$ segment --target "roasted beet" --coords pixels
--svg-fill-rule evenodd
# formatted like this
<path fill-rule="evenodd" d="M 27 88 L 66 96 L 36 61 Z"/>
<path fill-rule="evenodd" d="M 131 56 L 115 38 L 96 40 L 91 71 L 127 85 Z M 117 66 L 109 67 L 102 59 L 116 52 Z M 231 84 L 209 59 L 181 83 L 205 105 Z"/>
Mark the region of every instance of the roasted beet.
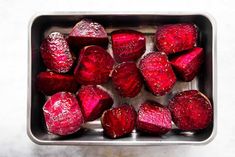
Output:
<path fill-rule="evenodd" d="M 69 34 L 69 36 L 68 40 L 71 46 L 74 47 L 82 48 L 82 47 L 90 45 L 98 45 L 104 47 L 106 47 L 108 43 L 108 37 L 106 32 L 102 25 L 101 25 L 98 23 L 87 19 L 83 19 L 74 26 L 72 30 Z"/>
<path fill-rule="evenodd" d="M 135 97 L 140 91 L 142 87 L 142 80 L 141 75 L 138 68 L 137 68 L 135 63 L 133 62 L 127 62 L 119 64 L 118 64 L 113 71 L 112 76 L 113 85 L 121 96 L 126 97 Z"/>
<path fill-rule="evenodd" d="M 130 134 L 133 130 L 135 126 L 136 120 L 136 113 L 133 107 L 126 104 L 122 105 L 122 106 L 110 109 L 105 111 L 102 116 L 101 121 L 104 132 L 108 137 L 113 138 L 117 138 Z"/>
<path fill-rule="evenodd" d="M 43 107 L 43 110 L 47 128 L 49 132 L 59 135 L 67 135 L 72 134 L 78 131 L 83 123 L 83 116 L 80 108 L 78 103 L 76 99 L 71 93 L 67 92 L 60 92 L 51 96 L 46 102 Z"/>
<path fill-rule="evenodd" d="M 153 94 L 159 96 L 167 94 L 173 87 L 176 81 L 176 77 L 169 62 L 166 54 L 161 52 L 153 52 L 148 54 L 142 59 L 141 60 L 139 66 L 141 72 L 148 87 Z"/>
<path fill-rule="evenodd" d="M 83 86 L 76 94 L 80 103 L 81 109 L 82 109 L 85 121 L 91 121 L 96 119 L 100 117 L 104 111 L 112 107 L 113 103 L 113 100 L 111 96 L 105 91 L 98 87 L 94 85 L 90 85 L 86 86 Z"/>
<path fill-rule="evenodd" d="M 112 32 L 111 37 L 112 41 L 112 45 L 113 53 L 114 57 L 117 62 L 121 62 L 134 61 L 141 57 L 144 52 L 145 52 L 146 46 L 146 40 L 144 34 L 141 33 L 137 31 L 131 30 L 120 30 Z"/>
<path fill-rule="evenodd" d="M 212 120 L 213 113 L 212 106 L 209 100 L 205 95 L 200 92 L 196 90 L 191 90 L 187 91 L 181 92 L 177 94 L 170 100 L 169 104 L 169 108 L 171 112 L 174 123 L 178 126 L 179 129 L 187 131 L 195 131 L 199 130 L 204 129 L 209 126 Z"/>
<path fill-rule="evenodd" d="M 170 131 L 172 127 L 171 120 L 171 114 L 169 110 L 165 107 L 158 103 L 157 102 L 147 101 L 140 106 L 137 117 L 137 129 L 142 132 L 157 135 L 161 135 L 165 134 L 169 131 Z"/>
<path fill-rule="evenodd" d="M 40 47 L 40 50 L 42 58 L 46 67 L 51 70 L 58 73 L 64 73 L 68 72 L 71 68 L 74 62 L 73 57 L 69 49 L 68 43 L 62 34 L 58 32 L 52 32 L 48 37 L 44 39 Z"/>
<path fill-rule="evenodd" d="M 181 23 L 183 24 L 170 24 L 161 26 L 157 29 L 156 34 L 156 46 L 158 50 L 167 53 L 165 54 L 170 54 L 186 50 L 190 49 L 196 46 L 197 36 L 197 29 L 195 25 L 193 24 L 185 23 Z"/>
<path fill-rule="evenodd" d="M 75 93 L 78 89 L 78 85 L 73 75 L 63 74 L 53 73 L 55 72 L 44 71 L 46 72 L 40 72 L 37 76 L 36 85 L 39 91 L 45 94 L 46 95 L 50 95 L 54 94 L 58 92 L 65 91 Z"/>
<path fill-rule="evenodd" d="M 105 83 L 108 81 L 110 73 L 111 73 L 114 63 L 114 61 L 110 54 L 107 52 L 102 48 L 98 46 L 86 46 L 81 50 L 78 61 L 77 65 L 74 71 L 75 78 L 80 84 L 87 85 L 91 84 L 92 85 L 100 84 Z"/>
<path fill-rule="evenodd" d="M 184 81 L 189 81 L 193 80 L 196 75 L 197 75 L 204 60 L 204 56 L 203 49 L 198 47 L 193 49 L 192 49 L 175 57 L 170 61 L 173 68 L 181 79 Z"/>

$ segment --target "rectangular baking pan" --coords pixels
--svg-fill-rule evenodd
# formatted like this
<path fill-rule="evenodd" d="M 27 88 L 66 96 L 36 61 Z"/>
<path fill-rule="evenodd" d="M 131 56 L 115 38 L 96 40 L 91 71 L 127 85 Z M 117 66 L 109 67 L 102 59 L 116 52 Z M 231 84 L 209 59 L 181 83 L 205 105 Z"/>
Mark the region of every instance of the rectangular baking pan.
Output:
<path fill-rule="evenodd" d="M 28 135 L 32 141 L 38 144 L 57 145 L 161 145 L 184 144 L 205 144 L 209 142 L 215 137 L 217 121 L 216 80 L 216 27 L 214 19 L 210 15 L 202 13 L 158 13 L 152 12 L 154 13 L 50 13 L 40 14 L 33 17 L 29 25 L 28 78 L 28 97 L 27 120 L 27 131 Z M 115 102 L 128 102 L 132 104 L 138 104 L 145 99 L 152 99 L 166 105 L 169 98 L 177 92 L 189 89 L 196 89 L 207 95 L 211 101 L 213 105 L 214 112 L 212 125 L 201 133 L 180 132 L 174 125 L 172 131 L 162 137 L 144 136 L 134 131 L 130 136 L 123 138 L 112 140 L 103 136 L 102 128 L 98 120 L 89 123 L 84 126 L 86 131 L 83 135 L 75 134 L 70 136 L 62 137 L 50 134 L 47 132 L 43 116 L 42 107 L 46 99 L 43 95 L 36 90 L 35 85 L 35 79 L 37 74 L 41 71 L 46 70 L 41 58 L 39 49 L 42 39 L 53 31 L 58 31 L 67 34 L 76 23 L 83 18 L 89 18 L 102 24 L 110 36 L 111 31 L 116 29 L 127 28 L 134 29 L 140 31 L 146 35 L 147 39 L 146 51 L 153 51 L 155 50 L 153 42 L 154 36 L 157 26 L 163 24 L 188 22 L 196 24 L 200 31 L 198 45 L 204 48 L 206 56 L 206 60 L 199 75 L 192 81 L 187 83 L 178 81 L 172 91 L 166 96 L 160 97 L 156 97 L 146 92 L 134 100 L 123 99 L 117 96 L 114 97 Z M 108 84 L 104 85 L 106 89 L 111 90 L 109 82 Z M 107 51 L 111 51 L 110 45 Z M 137 109 L 138 105 L 134 107 Z"/>

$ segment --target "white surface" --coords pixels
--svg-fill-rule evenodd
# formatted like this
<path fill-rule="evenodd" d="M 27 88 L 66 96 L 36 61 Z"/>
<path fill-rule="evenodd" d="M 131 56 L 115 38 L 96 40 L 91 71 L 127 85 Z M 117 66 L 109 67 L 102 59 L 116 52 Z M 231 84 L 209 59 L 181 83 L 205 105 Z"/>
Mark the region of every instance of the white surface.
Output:
<path fill-rule="evenodd" d="M 235 107 L 234 92 L 235 86 L 234 82 L 235 78 L 235 46 L 234 41 L 235 29 L 234 25 L 235 14 L 233 0 L 179 0 L 175 1 L 159 0 L 144 0 L 138 3 L 137 0 L 120 0 L 105 2 L 101 0 L 67 0 L 37 0 L 33 1 L 19 0 L 0 0 L 0 65 L 1 69 L 0 88 L 0 156 L 8 157 L 9 156 L 22 156 L 26 157 L 33 156 L 44 156 L 42 157 L 57 156 L 69 157 L 78 156 L 97 156 L 95 157 L 104 156 L 110 157 L 115 156 L 130 156 L 128 157 L 146 156 L 150 157 L 157 156 L 159 157 L 164 156 L 196 157 L 215 156 L 234 156 L 235 152 Z M 31 142 L 26 134 L 26 125 L 27 71 L 27 36 L 28 22 L 31 16 L 36 13 L 44 11 L 142 11 L 198 11 L 209 12 L 217 20 L 218 34 L 218 50 L 218 115 L 218 130 L 217 137 L 210 144 L 203 146 L 169 146 L 147 147 L 88 147 L 43 146 L 39 146 Z"/>

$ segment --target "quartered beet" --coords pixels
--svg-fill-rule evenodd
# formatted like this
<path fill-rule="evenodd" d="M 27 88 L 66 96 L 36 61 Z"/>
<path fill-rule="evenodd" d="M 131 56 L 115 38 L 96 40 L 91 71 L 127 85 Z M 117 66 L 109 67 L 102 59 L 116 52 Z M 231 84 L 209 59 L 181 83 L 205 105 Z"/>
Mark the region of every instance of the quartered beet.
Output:
<path fill-rule="evenodd" d="M 146 40 L 144 34 L 143 34 L 140 32 L 132 30 L 118 30 L 111 33 L 112 44 L 113 54 L 116 61 L 119 62 L 135 61 L 143 55 L 141 54 L 144 54 L 146 47 Z"/>
<path fill-rule="evenodd" d="M 83 116 L 77 100 L 76 99 L 71 93 L 67 92 L 60 92 L 51 96 L 46 102 L 43 107 L 43 110 L 47 128 L 49 132 L 59 135 L 67 135 L 72 134 L 78 131 L 83 123 Z"/>
<path fill-rule="evenodd" d="M 173 87 L 176 81 L 176 77 L 169 62 L 166 54 L 162 52 L 153 52 L 148 54 L 140 61 L 139 66 L 140 70 L 149 89 L 153 94 L 159 96 L 167 94 Z"/>
<path fill-rule="evenodd" d="M 64 74 L 60 74 L 48 71 L 44 71 L 46 72 L 40 72 L 37 76 L 36 85 L 39 91 L 46 95 L 50 95 L 54 94 L 58 92 L 65 91 L 69 92 L 74 93 L 78 90 L 78 85 L 73 75 Z"/>
<path fill-rule="evenodd" d="M 82 47 L 90 45 L 98 45 L 103 47 L 107 47 L 108 41 L 108 37 L 106 32 L 102 25 L 101 25 L 98 23 L 87 19 L 83 19 L 74 26 L 72 30 L 69 34 L 69 36 L 68 40 L 71 46 L 74 47 L 82 48 Z"/>
<path fill-rule="evenodd" d="M 170 54 L 183 51 L 186 50 L 188 50 L 196 46 L 197 36 L 197 29 L 195 25 L 194 24 L 186 23 L 182 23 L 180 24 L 170 24 L 161 26 L 157 29 L 155 37 L 156 39 L 156 46 L 159 52 L 160 51 L 167 53 L 165 54 Z"/>
<path fill-rule="evenodd" d="M 196 47 L 184 53 L 180 54 L 172 59 L 170 61 L 173 68 L 181 79 L 184 81 L 189 81 L 193 80 L 196 75 L 197 75 L 204 60 L 204 53 L 202 48 L 198 47 Z"/>
<path fill-rule="evenodd" d="M 91 121 L 96 119 L 100 117 L 104 111 L 112 107 L 113 103 L 113 100 L 111 96 L 105 91 L 97 86 L 93 85 L 87 85 L 89 86 L 84 86 L 80 89 L 79 90 L 76 95 L 77 95 L 78 101 L 79 99 L 81 109 L 82 109 L 85 120 L 86 121 Z"/>
<path fill-rule="evenodd" d="M 126 62 L 124 63 L 118 64 L 115 68 L 112 73 L 112 81 L 114 86 L 120 95 L 124 97 L 134 97 L 141 91 L 142 85 L 143 84 L 141 75 L 139 70 L 134 62 Z"/>
<path fill-rule="evenodd" d="M 75 78 L 80 84 L 87 85 L 91 84 L 92 85 L 106 83 L 108 80 L 114 64 L 114 60 L 108 52 L 102 48 L 98 46 L 86 46 L 81 50 L 76 68 L 75 67 L 74 74 Z"/>
<path fill-rule="evenodd" d="M 200 92 L 196 90 L 188 90 L 190 91 L 186 91 L 178 93 L 170 100 L 169 104 L 169 108 L 171 112 L 174 123 L 178 126 L 179 129 L 187 131 L 195 131 L 207 128 L 211 123 L 212 122 L 213 112 L 212 106 L 209 100 L 205 95 Z"/>
<path fill-rule="evenodd" d="M 42 45 L 41 43 L 40 49 L 41 55 L 44 63 L 47 68 L 57 73 L 64 73 L 68 72 L 71 68 L 74 62 L 73 57 L 69 49 L 68 43 L 62 34 L 58 32 L 54 32 L 50 34 L 49 35 L 49 36 L 43 40 Z"/>
<path fill-rule="evenodd" d="M 110 109 L 105 111 L 102 116 L 101 121 L 102 126 L 104 130 L 105 135 L 111 138 L 117 138 L 122 137 L 131 133 L 133 130 L 135 126 L 136 120 L 136 113 L 133 107 L 126 104 L 122 105 L 122 106 Z"/>
<path fill-rule="evenodd" d="M 142 132 L 157 135 L 161 135 L 165 134 L 170 131 L 172 127 L 171 120 L 171 114 L 169 110 L 165 107 L 158 103 L 156 102 L 148 101 L 146 102 L 145 102 L 140 106 L 137 117 L 137 129 Z"/>

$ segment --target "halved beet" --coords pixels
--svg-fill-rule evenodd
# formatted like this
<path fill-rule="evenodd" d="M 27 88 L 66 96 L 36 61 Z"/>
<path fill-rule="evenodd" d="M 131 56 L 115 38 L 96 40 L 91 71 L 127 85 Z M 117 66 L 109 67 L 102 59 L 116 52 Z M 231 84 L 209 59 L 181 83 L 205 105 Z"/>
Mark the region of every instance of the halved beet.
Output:
<path fill-rule="evenodd" d="M 50 34 L 49 35 L 49 36 L 43 40 L 42 45 L 41 43 L 40 49 L 41 55 L 44 63 L 47 68 L 57 73 L 64 73 L 68 72 L 71 68 L 73 64 L 74 60 L 69 48 L 68 44 L 66 40 L 62 34 L 58 32 L 54 32 Z"/>
<path fill-rule="evenodd" d="M 191 49 L 196 46 L 197 36 L 198 36 L 197 29 L 195 25 L 190 23 L 182 23 L 178 24 L 170 24 L 161 26 L 158 28 L 157 29 L 155 39 L 156 37 L 156 46 L 159 52 L 160 51 L 164 52 L 168 55 L 169 54 L 180 52 L 182 51 Z"/>
<path fill-rule="evenodd" d="M 109 76 L 113 68 L 114 62 L 114 61 L 110 54 L 105 50 L 101 47 L 97 46 L 86 46 L 81 50 L 76 68 L 75 67 L 74 74 L 75 78 L 80 84 L 87 85 L 93 85 L 105 83 L 109 80 Z"/>
<path fill-rule="evenodd" d="M 143 55 L 141 54 L 144 54 L 146 47 L 146 40 L 144 34 L 143 34 L 140 32 L 133 30 L 118 30 L 111 33 L 112 44 L 113 54 L 116 61 L 119 62 L 135 61 Z"/>
<path fill-rule="evenodd" d="M 68 39 L 69 43 L 72 47 L 76 47 L 81 48 L 85 46 L 92 45 L 98 45 L 103 47 L 107 47 L 108 41 L 108 37 L 106 32 L 103 26 L 96 22 L 92 21 L 88 19 L 84 19 L 80 21 L 73 27 L 73 28 L 69 35 Z"/>
<path fill-rule="evenodd" d="M 166 54 L 162 52 L 152 52 L 143 57 L 143 59 L 141 59 L 139 66 L 140 70 L 149 89 L 153 94 L 159 96 L 167 94 L 173 87 L 176 81 L 176 77 L 170 64 L 168 60 L 168 58 Z"/>
<path fill-rule="evenodd" d="M 73 75 L 64 74 L 60 74 L 48 71 L 44 71 L 46 72 L 41 72 L 37 75 L 37 79 L 36 82 L 38 90 L 45 94 L 46 95 L 51 95 L 56 93 L 59 92 L 65 91 L 75 93 L 78 89 L 78 84 L 75 79 Z"/>
<path fill-rule="evenodd" d="M 105 135 L 106 135 L 111 138 L 117 138 L 130 134 L 134 129 L 136 122 L 136 113 L 133 107 L 129 105 L 125 104 L 118 107 L 107 110 L 103 113 L 101 120 L 101 123 L 104 130 Z"/>
<path fill-rule="evenodd" d="M 169 104 L 169 108 L 172 114 L 172 117 L 174 122 L 179 129 L 187 131 L 196 131 L 207 128 L 211 123 L 212 122 L 213 112 L 212 106 L 210 101 L 205 95 L 200 92 L 196 90 L 189 90 L 187 91 L 179 92 L 170 100 Z"/>
<path fill-rule="evenodd" d="M 133 62 L 127 62 L 119 64 L 114 68 L 114 69 L 112 73 L 112 81 L 114 86 L 120 95 L 124 97 L 135 97 L 141 90 L 143 82 L 142 79 L 139 69 L 137 68 L 135 63 Z"/>
<path fill-rule="evenodd" d="M 161 135 L 165 134 L 170 131 L 172 127 L 171 120 L 171 114 L 169 110 L 167 108 L 156 102 L 151 101 L 147 101 L 142 104 L 139 109 L 137 119 L 137 129 L 142 132 L 157 135 Z"/>
<path fill-rule="evenodd" d="M 54 134 L 61 135 L 69 135 L 74 133 L 78 131 L 81 127 L 84 121 L 82 113 L 77 100 L 74 95 L 68 92 L 60 92 L 51 96 L 46 102 L 43 107 L 43 110 L 46 124 L 48 131 Z"/>

